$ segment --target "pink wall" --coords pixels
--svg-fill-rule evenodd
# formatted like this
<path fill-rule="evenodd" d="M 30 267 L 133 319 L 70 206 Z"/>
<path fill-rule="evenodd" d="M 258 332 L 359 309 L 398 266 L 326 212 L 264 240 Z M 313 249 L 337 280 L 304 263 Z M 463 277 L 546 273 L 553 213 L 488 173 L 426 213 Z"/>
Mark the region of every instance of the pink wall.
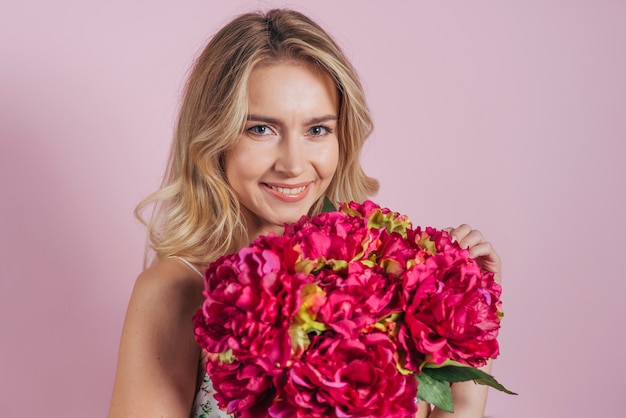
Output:
<path fill-rule="evenodd" d="M 0 12 L 0 416 L 10 418 L 37 414 L 52 417 L 105 416 L 111 391 L 121 324 L 133 282 L 141 267 L 144 233 L 130 213 L 138 200 L 157 186 L 169 143 L 179 91 L 192 57 L 218 27 L 242 11 L 288 4 L 308 13 L 335 34 L 360 72 L 378 125 L 364 156 L 365 167 L 383 183 L 377 201 L 410 215 L 416 223 L 442 227 L 467 222 L 478 228 L 497 246 L 505 262 L 505 319 L 501 337 L 502 353 L 493 373 L 521 396 L 515 398 L 492 392 L 487 415 L 497 418 L 618 416 L 624 366 L 626 273 L 624 258 L 626 173 L 621 162 L 626 154 L 626 2 L 592 1 L 438 2 L 374 2 L 321 0 L 309 3 L 188 1 L 98 2 L 4 0 Z"/>

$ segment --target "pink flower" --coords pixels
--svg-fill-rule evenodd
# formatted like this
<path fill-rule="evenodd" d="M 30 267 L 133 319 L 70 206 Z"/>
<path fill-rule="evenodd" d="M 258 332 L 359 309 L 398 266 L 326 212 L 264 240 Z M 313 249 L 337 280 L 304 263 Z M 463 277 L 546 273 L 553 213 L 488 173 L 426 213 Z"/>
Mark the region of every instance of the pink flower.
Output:
<path fill-rule="evenodd" d="M 413 347 L 426 355 L 426 360 L 438 363 L 451 359 L 476 367 L 484 365 L 488 358 L 495 358 L 499 352 L 496 338 L 500 324 L 498 300 L 501 292 L 500 286 L 493 280 L 492 273 L 484 273 L 473 259 L 455 259 L 450 254 L 442 253 L 433 256 L 409 270 L 405 276 L 406 289 L 416 288 L 409 301 L 404 318 L 406 326 L 401 328 L 399 337 L 403 342 L 404 350 L 410 353 Z"/>
<path fill-rule="evenodd" d="M 290 259 L 289 254 L 293 252 L 286 238 L 271 236 L 259 238 L 253 245 L 243 249 L 238 253 L 220 259 L 209 267 L 206 273 L 205 301 L 201 310 L 194 317 L 196 341 L 208 354 L 207 370 L 220 394 L 219 405 L 234 411 L 243 412 L 266 397 L 265 392 L 271 388 L 272 377 L 280 373 L 292 357 L 293 347 L 289 332 L 289 326 L 301 304 L 301 289 L 310 280 L 308 276 L 297 273 L 290 274 L 292 267 L 283 265 L 286 259 L 293 266 L 294 257 Z"/>
<path fill-rule="evenodd" d="M 225 363 L 211 361 L 207 362 L 207 371 L 211 377 L 216 392 L 214 395 L 220 407 L 224 409 L 230 414 L 235 414 L 239 417 L 255 418 L 261 416 L 267 416 L 267 411 L 272 403 L 276 391 L 273 385 L 273 375 L 266 373 L 264 369 L 251 364 L 245 364 L 241 362 Z"/>
<path fill-rule="evenodd" d="M 415 258 L 418 249 L 411 245 L 412 243 L 406 239 L 398 232 L 381 234 L 379 247 L 376 251 L 376 258 L 377 264 L 381 266 L 385 271 L 399 278 L 406 269 L 408 263 Z"/>
<path fill-rule="evenodd" d="M 403 302 L 401 296 L 401 282 L 385 272 L 379 266 L 368 267 L 358 261 L 349 264 L 347 271 L 337 272 L 330 270 L 322 270 L 317 277 L 321 287 L 328 295 L 326 301 L 319 311 L 318 320 L 347 338 L 354 338 L 365 329 L 370 327 L 384 317 L 393 312 L 398 312 L 402 310 Z"/>
<path fill-rule="evenodd" d="M 312 218 L 303 217 L 297 223 L 286 226 L 284 236 L 291 238 L 294 249 L 299 255 L 300 267 L 296 266 L 297 270 L 308 272 L 321 268 L 325 265 L 329 265 L 336 269 L 345 268 L 347 262 L 360 259 L 370 253 L 378 245 L 377 239 L 381 231 L 367 228 L 367 219 L 351 216 L 338 212 L 327 212 Z"/>
<path fill-rule="evenodd" d="M 300 360 L 294 363 L 287 373 L 277 377 L 275 385 L 278 389 L 277 401 L 270 409 L 270 417 L 407 417 L 414 416 L 417 410 L 415 400 L 417 383 L 415 377 L 401 374 L 398 370 L 394 357 L 395 347 L 384 333 L 375 332 L 363 335 L 358 339 L 347 339 L 337 334 L 326 334 L 315 338 L 306 355 Z"/>

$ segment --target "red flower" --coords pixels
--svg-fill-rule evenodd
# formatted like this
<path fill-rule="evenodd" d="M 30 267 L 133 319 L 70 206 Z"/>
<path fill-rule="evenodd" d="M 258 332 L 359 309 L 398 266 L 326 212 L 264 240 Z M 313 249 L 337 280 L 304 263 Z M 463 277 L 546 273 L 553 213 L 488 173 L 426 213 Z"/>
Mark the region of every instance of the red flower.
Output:
<path fill-rule="evenodd" d="M 444 253 L 433 256 L 425 260 L 424 264 L 418 264 L 408 271 L 405 276 L 407 285 L 404 289 L 415 287 L 415 292 L 409 300 L 405 315 L 406 328 L 402 328 L 402 339 L 406 340 L 408 332 L 412 341 L 411 345 L 426 356 L 427 361 L 441 363 L 447 359 L 451 359 L 476 367 L 484 365 L 488 358 L 495 358 L 499 352 L 498 344 L 496 338 L 500 324 L 498 300 L 501 292 L 500 286 L 494 281 L 491 273 L 484 273 L 473 259 L 456 259 L 452 256 Z M 405 351 L 411 352 L 410 344 L 406 342 Z"/>
<path fill-rule="evenodd" d="M 382 231 L 368 228 L 366 219 L 360 217 L 350 216 L 340 212 L 327 212 L 312 218 L 304 217 L 294 224 L 286 226 L 284 237 L 291 237 L 294 249 L 309 268 L 305 269 L 308 272 L 328 265 L 336 269 L 345 268 L 346 263 L 363 258 L 378 246 L 378 237 Z M 342 263 L 335 263 L 338 259 Z"/>
<path fill-rule="evenodd" d="M 327 299 L 319 311 L 318 320 L 347 338 L 355 338 L 365 329 L 370 327 L 384 317 L 393 312 L 398 312 L 402 311 L 401 283 L 385 272 L 378 266 L 368 267 L 359 262 L 354 262 L 349 264 L 347 271 L 337 272 L 330 270 L 322 270 L 317 277 L 321 287 L 327 294 Z"/>
<path fill-rule="evenodd" d="M 207 371 L 212 380 L 213 385 L 216 390 L 215 397 L 220 407 L 224 409 L 230 414 L 235 414 L 239 417 L 254 418 L 267 415 L 267 411 L 273 401 L 276 392 L 273 383 L 274 375 L 266 373 L 265 369 L 252 364 L 247 364 L 237 361 L 233 363 L 223 363 L 210 360 L 207 364 Z"/>
<path fill-rule="evenodd" d="M 266 397 L 265 393 L 270 387 L 273 376 L 281 372 L 292 357 L 292 344 L 289 332 L 289 326 L 300 305 L 301 289 L 309 279 L 306 275 L 288 273 L 294 269 L 283 266 L 284 259 L 290 260 L 289 254 L 292 250 L 286 238 L 270 236 L 260 238 L 251 246 L 244 248 L 238 253 L 220 259 L 209 267 L 205 275 L 207 285 L 203 307 L 194 317 L 196 340 L 208 353 L 207 370 L 219 394 L 218 400 L 221 407 L 227 407 L 231 411 L 243 412 Z"/>
<path fill-rule="evenodd" d="M 376 258 L 377 264 L 381 266 L 385 271 L 397 277 L 401 276 L 407 268 L 407 264 L 411 262 L 415 257 L 417 250 L 410 241 L 403 237 L 399 232 L 381 234 L 380 245 L 376 252 Z"/>
<path fill-rule="evenodd" d="M 287 373 L 277 377 L 275 386 L 278 388 L 277 401 L 270 409 L 270 416 L 275 417 L 405 417 L 414 416 L 417 410 L 415 400 L 417 382 L 413 376 L 400 374 L 394 358 L 395 347 L 384 333 L 363 334 L 359 339 L 347 339 L 338 334 L 328 334 L 316 337 L 305 356 L 300 360 L 294 363 Z"/>

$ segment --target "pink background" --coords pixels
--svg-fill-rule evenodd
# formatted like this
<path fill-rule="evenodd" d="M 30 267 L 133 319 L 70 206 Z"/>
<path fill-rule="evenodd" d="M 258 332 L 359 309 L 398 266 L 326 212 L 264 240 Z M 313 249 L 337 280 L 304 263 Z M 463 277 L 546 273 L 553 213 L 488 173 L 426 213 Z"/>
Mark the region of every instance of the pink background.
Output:
<path fill-rule="evenodd" d="M 501 334 L 502 353 L 493 374 L 521 396 L 513 397 L 491 392 L 487 415 L 493 418 L 622 416 L 618 404 L 622 396 L 626 312 L 625 253 L 626 174 L 622 161 L 626 155 L 626 3 L 619 1 L 572 1 L 376 2 L 321 0 L 314 2 L 121 1 L 3 0 L 0 11 L 0 416 L 103 417 L 108 409 L 121 326 L 134 278 L 140 272 L 145 233 L 131 214 L 136 203 L 157 186 L 163 170 L 180 90 L 191 60 L 215 30 L 236 14 L 253 9 L 287 4 L 309 14 L 335 35 L 361 74 L 376 121 L 376 130 L 362 157 L 367 170 L 382 181 L 378 202 L 409 215 L 416 223 L 441 227 L 466 222 L 481 230 L 495 244 L 505 261 L 505 317 Z"/>

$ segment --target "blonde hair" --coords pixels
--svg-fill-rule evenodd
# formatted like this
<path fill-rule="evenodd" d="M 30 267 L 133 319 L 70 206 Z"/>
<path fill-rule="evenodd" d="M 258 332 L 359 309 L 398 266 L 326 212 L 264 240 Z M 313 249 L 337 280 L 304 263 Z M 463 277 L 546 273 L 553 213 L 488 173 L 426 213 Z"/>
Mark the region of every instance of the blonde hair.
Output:
<path fill-rule="evenodd" d="M 250 74 L 256 66 L 284 60 L 303 61 L 328 74 L 336 84 L 339 95 L 339 119 L 338 123 L 339 155 L 338 167 L 325 196 L 335 203 L 350 200 L 361 201 L 378 191 L 378 182 L 364 174 L 359 162 L 359 155 L 365 140 L 373 130 L 372 121 L 358 76 L 338 46 L 324 30 L 303 14 L 289 10 L 272 10 L 266 13 L 250 13 L 239 16 L 224 27 L 213 37 L 194 64 L 185 88 L 167 169 L 161 188 L 142 201 L 134 211 L 138 219 L 148 227 L 149 244 L 158 259 L 174 255 L 181 256 L 197 264 L 206 265 L 222 255 L 236 251 L 246 243 L 247 233 L 238 201 L 226 179 L 223 163 L 224 153 L 234 145 L 243 131 L 247 115 L 247 85 Z M 145 222 L 140 213 L 150 204 L 154 204 L 150 222 Z M 321 199 L 311 209 L 310 215 L 321 211 Z"/>

